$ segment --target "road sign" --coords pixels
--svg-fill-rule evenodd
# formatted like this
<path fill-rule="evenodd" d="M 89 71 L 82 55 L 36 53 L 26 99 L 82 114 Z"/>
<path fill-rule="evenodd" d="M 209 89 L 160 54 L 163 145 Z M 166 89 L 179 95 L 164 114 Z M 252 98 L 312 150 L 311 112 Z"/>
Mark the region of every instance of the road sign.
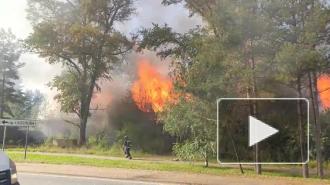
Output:
<path fill-rule="evenodd" d="M 35 127 L 36 125 L 36 121 L 34 120 L 20 120 L 4 119 L 0 119 L 0 126 L 17 127 Z"/>
<path fill-rule="evenodd" d="M 35 127 L 36 125 L 36 121 L 34 120 L 22 120 L 4 119 L 0 119 L 0 126 L 4 127 L 3 138 L 2 148 L 3 152 L 5 149 L 6 137 L 6 133 L 7 127 L 24 127 L 26 128 L 25 145 L 25 153 L 24 157 L 26 160 L 27 154 L 28 140 L 29 128 L 31 127 Z"/>
<path fill-rule="evenodd" d="M 277 133 L 278 131 L 278 130 L 263 122 L 257 119 L 252 116 L 249 116 L 249 147 L 250 147 L 271 136 Z"/>

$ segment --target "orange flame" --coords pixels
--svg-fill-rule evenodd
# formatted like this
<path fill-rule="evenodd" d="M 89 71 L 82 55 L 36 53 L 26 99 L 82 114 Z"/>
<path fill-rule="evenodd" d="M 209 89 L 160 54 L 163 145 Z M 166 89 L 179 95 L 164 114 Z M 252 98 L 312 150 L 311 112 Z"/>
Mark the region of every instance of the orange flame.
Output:
<path fill-rule="evenodd" d="M 151 64 L 146 60 L 141 60 L 138 65 L 138 80 L 134 82 L 131 89 L 132 97 L 135 102 L 139 108 L 143 111 L 148 112 L 152 111 L 157 112 L 161 112 L 164 108 L 165 104 L 174 100 L 175 95 L 173 93 L 173 84 L 169 77 L 161 74 L 156 67 Z"/>
<path fill-rule="evenodd" d="M 317 86 L 319 94 L 319 95 L 321 102 L 323 108 L 326 109 L 330 108 L 330 76 L 323 75 L 319 77 L 317 82 Z"/>

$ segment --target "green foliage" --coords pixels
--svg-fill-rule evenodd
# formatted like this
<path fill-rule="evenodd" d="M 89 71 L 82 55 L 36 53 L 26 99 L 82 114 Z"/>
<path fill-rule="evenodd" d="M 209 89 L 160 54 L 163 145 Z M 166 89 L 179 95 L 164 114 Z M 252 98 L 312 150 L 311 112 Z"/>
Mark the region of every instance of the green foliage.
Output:
<path fill-rule="evenodd" d="M 174 68 L 173 72 L 177 92 L 192 98 L 184 99 L 169 107 L 161 116 L 164 123 L 164 130 L 179 138 L 174 148 L 175 153 L 180 157 L 192 160 L 201 155 L 206 150 L 213 151 L 213 143 L 215 139 L 215 127 L 210 120 L 214 120 L 215 102 L 218 97 L 297 97 L 297 79 L 300 78 L 304 96 L 308 93 L 306 76 L 311 71 L 324 72 L 328 71 L 328 64 L 325 53 L 317 48 L 323 41 L 329 16 L 329 9 L 324 2 L 314 0 L 298 1 L 228 0 L 210 1 L 186 0 L 163 0 L 164 5 L 183 3 L 192 14 L 197 14 L 203 18 L 204 26 L 193 29 L 189 32 L 184 34 L 175 33 L 170 27 L 156 25 L 152 28 L 140 31 L 143 37 L 141 47 L 155 50 L 161 57 L 172 57 L 176 59 L 173 63 Z M 233 124 L 223 117 L 220 124 L 225 125 Z M 220 133 L 226 131 L 220 126 Z M 273 155 L 271 153 L 262 155 Z"/>
<path fill-rule="evenodd" d="M 79 76 L 76 74 L 68 72 L 64 72 L 59 76 L 55 77 L 51 83 L 49 84 L 51 88 L 56 88 L 59 93 L 54 98 L 60 103 L 61 107 L 61 111 L 65 112 L 66 113 L 73 113 L 71 112 L 79 113 L 80 107 L 79 103 L 81 95 L 81 92 L 79 91 L 79 87 L 77 83 Z"/>
<path fill-rule="evenodd" d="M 25 65 L 19 61 L 22 50 L 21 44 L 10 30 L 6 31 L 4 29 L 0 29 L 0 97 L 0 118 L 15 119 L 37 119 L 40 111 L 40 106 L 43 100 L 43 95 L 37 91 L 33 92 L 31 91 L 23 92 L 20 85 L 20 78 L 18 70 Z M 7 139 L 9 142 L 9 144 L 23 144 L 25 136 L 25 130 L 20 129 L 18 128 L 12 127 L 7 129 Z M 42 134 L 39 132 L 33 132 L 34 136 L 39 136 Z M 32 142 L 39 142 L 32 138 L 28 138 Z M 0 132 L 2 133 L 4 127 L 0 127 Z"/>
<path fill-rule="evenodd" d="M 174 154 L 182 160 L 193 161 L 198 161 L 204 159 L 205 161 L 205 158 L 210 157 L 215 153 L 213 149 L 213 151 L 209 151 L 209 149 L 207 145 L 204 145 L 200 143 L 196 140 L 191 142 L 186 141 L 185 143 L 176 143 L 173 148 L 173 150 Z"/>
<path fill-rule="evenodd" d="M 128 137 L 131 142 L 132 149 L 153 154 L 165 154 L 169 153 L 170 147 L 169 141 L 173 140 L 167 136 L 169 135 L 164 134 L 162 131 L 161 125 L 152 125 L 152 123 L 148 121 L 144 122 L 140 121 L 128 122 L 122 125 L 122 128 L 118 134 L 117 139 L 117 144 L 121 145 L 122 147 L 123 143 L 123 140 L 124 136 L 128 136 Z M 150 133 L 146 133 L 148 129 L 152 131 Z"/>
<path fill-rule="evenodd" d="M 323 132 L 322 130 L 322 150 L 324 155 L 324 159 L 327 161 L 329 161 L 330 159 L 330 121 L 329 123 L 330 117 L 330 113 L 328 109 L 327 111 L 323 112 L 320 117 L 320 120 Z M 315 154 L 315 150 L 313 148 L 312 155 L 314 155 Z"/>
<path fill-rule="evenodd" d="M 55 78 L 51 86 L 57 88 L 60 93 L 56 98 L 61 105 L 62 111 L 74 113 L 80 118 L 80 144 L 85 144 L 86 140 L 86 128 L 87 120 L 90 115 L 90 106 L 93 93 L 101 90 L 97 82 L 102 79 L 111 79 L 111 71 L 118 62 L 122 61 L 122 55 L 132 48 L 132 43 L 122 34 L 115 29 L 114 25 L 127 20 L 134 11 L 132 0 L 74 0 L 70 1 L 50 0 L 46 2 L 38 0 L 28 0 L 28 17 L 31 21 L 33 26 L 33 33 L 26 39 L 27 47 L 33 52 L 37 53 L 42 57 L 47 58 L 49 63 L 62 63 L 66 68 L 64 74 Z"/>
<path fill-rule="evenodd" d="M 321 41 L 321 37 L 324 33 L 326 28 L 327 22 L 329 16 L 326 12 L 326 7 L 321 1 L 307 0 L 303 2 L 295 1 L 291 2 L 283 1 L 281 5 L 274 3 L 272 7 L 280 12 L 275 20 L 275 23 L 288 26 L 280 26 L 276 28 L 278 39 L 282 41 L 278 45 L 279 47 L 276 56 L 275 61 L 279 63 L 275 64 L 279 73 L 280 73 L 279 78 L 285 81 L 294 81 L 298 78 L 303 78 L 309 71 L 318 71 L 322 72 L 329 65 L 325 60 L 325 54 L 317 48 L 316 45 L 320 45 Z M 295 17 L 292 16 L 294 13 Z"/>
<path fill-rule="evenodd" d="M 245 96 L 246 92 L 252 85 L 256 70 L 251 68 L 249 63 L 253 55 L 253 60 L 260 60 L 266 57 L 264 52 L 257 53 L 258 49 L 266 51 L 267 42 L 261 42 L 270 26 L 258 9 L 257 3 L 253 1 L 247 1 L 241 2 L 224 0 L 222 1 L 207 1 L 202 3 L 197 1 L 186 1 L 186 6 L 194 13 L 200 14 L 208 23 L 204 28 L 196 28 L 185 34 L 174 33 L 166 25 L 162 28 L 155 24 L 153 29 L 141 31 L 144 38 L 142 42 L 143 47 L 155 50 L 162 56 L 166 53 L 165 57 L 169 56 L 177 58 L 174 64 L 175 69 L 174 78 L 178 78 L 176 85 L 177 90 L 181 93 L 191 97 L 191 100 L 183 100 L 167 109 L 162 116 L 165 131 L 179 138 L 180 143 L 175 146 L 178 155 L 181 148 L 183 153 L 192 152 L 191 155 L 207 157 L 213 154 L 215 150 L 216 126 L 216 122 L 214 112 L 216 112 L 214 103 L 218 97 L 238 97 Z M 256 8 L 256 12 L 249 11 Z M 168 2 L 164 1 L 165 4 L 175 2 Z"/>
<path fill-rule="evenodd" d="M 24 93 L 22 97 L 21 97 L 23 102 L 19 104 L 12 104 L 11 107 L 13 111 L 14 117 L 14 118 L 19 119 L 30 119 L 34 120 L 38 119 L 39 114 L 41 110 L 41 106 L 44 100 L 44 95 L 40 92 L 37 90 L 35 91 L 28 91 Z"/>
<path fill-rule="evenodd" d="M 309 71 L 322 68 L 326 65 L 325 61 L 322 57 L 322 54 L 316 50 L 312 48 L 306 48 L 300 45 L 291 43 L 284 43 L 277 54 L 275 59 L 278 63 L 276 66 L 279 73 L 279 79 L 290 82 L 296 80 L 297 77 L 303 77 Z"/>
<path fill-rule="evenodd" d="M 216 120 L 210 118 L 210 111 L 207 109 L 211 106 L 205 104 L 207 103 L 196 99 L 188 100 L 189 101 L 182 100 L 177 104 L 169 107 L 161 116 L 161 118 L 164 122 L 164 130 L 174 136 L 178 138 L 179 143 L 176 143 L 173 149 L 175 154 L 182 159 L 188 160 L 197 159 L 201 158 L 207 161 L 215 154 L 216 146 L 216 141 L 213 139 L 217 137 L 216 136 L 214 130 L 216 130 Z"/>
<path fill-rule="evenodd" d="M 107 149 L 109 148 L 109 144 L 107 138 L 105 137 L 101 137 L 91 136 L 88 138 L 87 145 L 89 147 L 96 147 L 100 149 Z"/>
<path fill-rule="evenodd" d="M 19 80 L 18 69 L 24 65 L 18 61 L 21 54 L 22 53 L 20 45 L 18 41 L 11 31 L 5 31 L 4 29 L 0 29 L 0 72 L 1 76 L 0 87 L 0 99 L 1 117 L 15 117 L 13 110 L 12 105 L 16 105 L 24 103 L 24 96 L 22 90 L 18 86 L 17 81 Z"/>

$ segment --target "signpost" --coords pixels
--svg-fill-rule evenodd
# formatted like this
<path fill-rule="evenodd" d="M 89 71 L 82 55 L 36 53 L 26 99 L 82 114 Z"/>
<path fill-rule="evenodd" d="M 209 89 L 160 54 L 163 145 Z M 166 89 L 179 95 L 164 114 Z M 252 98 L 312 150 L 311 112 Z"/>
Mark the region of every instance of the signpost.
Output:
<path fill-rule="evenodd" d="M 4 119 L 0 119 L 0 126 L 13 127 L 35 127 L 36 125 L 36 120 L 20 120 Z"/>
<path fill-rule="evenodd" d="M 24 154 L 25 160 L 27 156 L 28 139 L 29 129 L 31 127 L 35 127 L 36 125 L 36 120 L 20 120 L 4 119 L 0 119 L 0 126 L 4 127 L 3 138 L 2 149 L 4 152 L 5 148 L 6 134 L 7 127 L 24 127 L 26 128 L 25 143 L 25 150 Z"/>

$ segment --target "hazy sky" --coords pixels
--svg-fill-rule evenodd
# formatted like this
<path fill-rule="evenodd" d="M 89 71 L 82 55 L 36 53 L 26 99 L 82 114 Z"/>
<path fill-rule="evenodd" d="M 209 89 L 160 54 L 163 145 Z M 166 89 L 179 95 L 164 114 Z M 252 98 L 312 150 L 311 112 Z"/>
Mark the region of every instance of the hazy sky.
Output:
<path fill-rule="evenodd" d="M 123 32 L 127 34 L 135 32 L 142 27 L 150 27 L 153 22 L 161 24 L 167 23 L 178 31 L 183 33 L 201 22 L 200 18 L 188 18 L 189 13 L 183 6 L 179 5 L 165 7 L 161 4 L 161 0 L 137 0 L 136 2 L 137 14 L 133 16 L 131 20 L 122 24 L 118 24 L 117 27 Z M 54 95 L 55 92 L 50 90 L 46 85 L 54 76 L 60 73 L 61 69 L 61 65 L 51 65 L 45 62 L 43 59 L 34 54 L 28 53 L 21 56 L 20 60 L 26 64 L 20 71 L 22 84 L 23 88 L 32 90 L 37 89 L 46 94 L 50 97 Z M 9 29 L 20 39 L 24 39 L 31 33 L 32 29 L 26 17 L 27 0 L 0 0 L 0 28 Z"/>

